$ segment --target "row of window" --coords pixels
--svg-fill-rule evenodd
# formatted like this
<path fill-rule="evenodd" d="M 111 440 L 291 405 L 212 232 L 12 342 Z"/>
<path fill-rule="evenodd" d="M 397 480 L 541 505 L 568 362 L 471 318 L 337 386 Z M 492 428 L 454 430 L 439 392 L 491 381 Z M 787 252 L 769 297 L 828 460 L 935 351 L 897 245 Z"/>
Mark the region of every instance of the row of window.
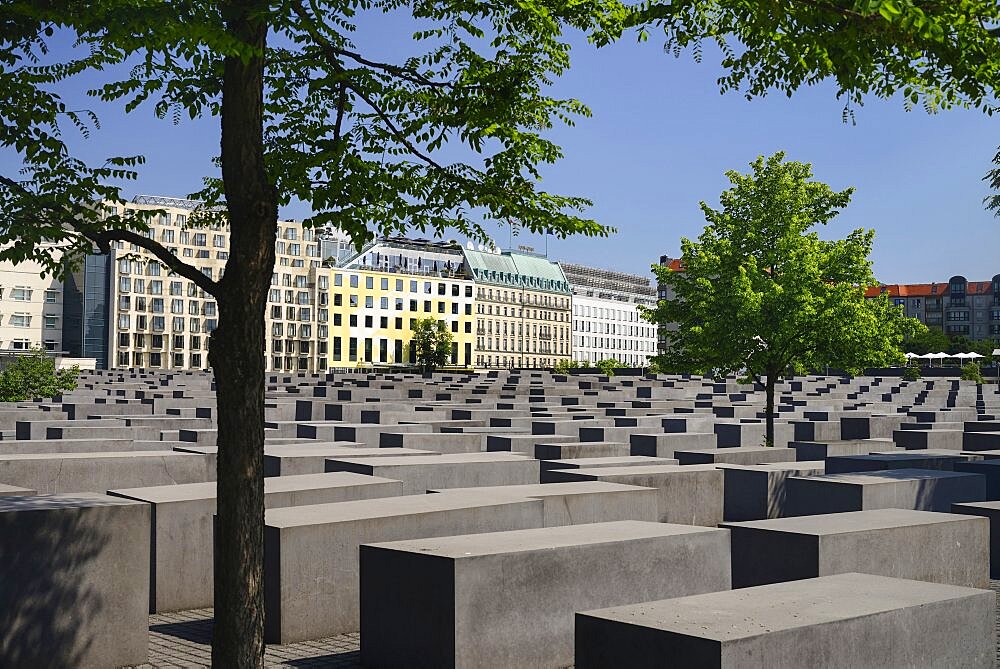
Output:
<path fill-rule="evenodd" d="M 573 319 L 573 330 L 576 332 L 592 332 L 600 334 L 613 334 L 630 336 L 647 337 L 651 338 L 655 336 L 657 329 L 653 326 L 644 326 L 630 325 L 619 323 L 582 320 Z"/>
<path fill-rule="evenodd" d="M 35 291 L 29 287 L 14 286 L 8 290 L 4 287 L 0 285 L 0 299 L 7 299 L 20 302 L 31 302 Z M 59 292 L 55 290 L 44 290 L 44 303 L 57 303 Z"/>
<path fill-rule="evenodd" d="M 535 293 L 524 293 L 515 290 L 511 291 L 485 288 L 479 287 L 477 294 L 479 300 L 485 300 L 518 304 L 529 304 L 560 309 L 569 309 L 571 298 L 552 295 L 542 295 Z"/>
<path fill-rule="evenodd" d="M 185 324 L 187 324 L 186 332 L 194 333 L 210 333 L 216 329 L 218 323 L 217 319 L 209 319 L 175 317 L 171 318 L 171 332 L 185 332 Z M 135 330 L 145 330 L 150 329 L 156 332 L 166 332 L 166 316 L 154 316 L 148 317 L 144 314 L 137 314 L 134 320 Z M 133 320 L 130 314 L 118 314 L 118 329 L 123 330 L 132 329 Z"/>
<path fill-rule="evenodd" d="M 579 336 L 574 336 L 573 341 L 574 348 L 592 348 L 621 351 L 650 351 L 654 350 L 654 342 L 651 340 L 647 341 L 624 338 L 625 339 L 581 335 Z"/>
<path fill-rule="evenodd" d="M 573 309 L 573 315 L 582 317 L 629 322 L 637 322 L 643 320 L 636 309 L 616 309 L 580 304 L 574 304 Z"/>
<path fill-rule="evenodd" d="M 31 327 L 33 316 L 26 313 L 15 313 L 10 315 L 8 321 L 8 325 L 12 327 L 25 328 Z M 48 315 L 42 315 L 43 325 L 45 329 L 58 329 L 58 316 Z"/>
<path fill-rule="evenodd" d="M 523 338 L 516 340 L 517 344 L 515 348 L 515 338 L 509 338 L 477 337 L 476 350 L 490 350 L 531 353 L 569 354 L 568 344 L 564 342 L 552 342 L 532 340 L 526 344 Z"/>
<path fill-rule="evenodd" d="M 135 296 L 134 303 L 130 295 L 120 295 L 118 301 L 118 311 L 132 311 L 133 303 L 136 311 L 156 313 L 164 313 L 166 305 L 164 298 L 147 298 L 143 296 Z M 171 314 L 182 314 L 216 316 L 216 302 L 210 301 L 188 300 L 185 312 L 185 301 L 181 299 L 170 299 L 169 304 Z"/>

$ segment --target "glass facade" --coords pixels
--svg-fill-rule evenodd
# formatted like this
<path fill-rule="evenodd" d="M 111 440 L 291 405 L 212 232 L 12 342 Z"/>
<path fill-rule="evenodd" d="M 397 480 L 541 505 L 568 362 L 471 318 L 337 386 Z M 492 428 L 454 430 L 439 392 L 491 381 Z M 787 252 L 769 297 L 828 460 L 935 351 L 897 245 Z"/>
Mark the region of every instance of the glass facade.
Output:
<path fill-rule="evenodd" d="M 109 306 L 111 271 L 111 261 L 108 255 L 89 255 L 79 268 L 66 277 L 63 311 L 64 329 L 64 347 L 71 357 L 96 358 L 96 369 L 108 369 L 108 327 L 110 315 Z"/>

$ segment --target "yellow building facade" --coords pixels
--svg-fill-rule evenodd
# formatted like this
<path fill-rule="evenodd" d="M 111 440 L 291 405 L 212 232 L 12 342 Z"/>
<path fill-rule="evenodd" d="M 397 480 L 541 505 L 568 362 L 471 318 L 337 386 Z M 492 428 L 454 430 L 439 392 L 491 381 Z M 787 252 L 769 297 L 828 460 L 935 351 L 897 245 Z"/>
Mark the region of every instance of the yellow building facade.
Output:
<path fill-rule="evenodd" d="M 422 272 L 386 271 L 344 268 L 325 268 L 317 277 L 318 312 L 321 324 L 329 326 L 328 367 L 332 369 L 353 369 L 371 366 L 408 366 L 416 361 L 411 345 L 413 323 L 419 319 L 432 318 L 446 323 L 453 336 L 451 364 L 465 367 L 474 365 L 474 285 L 472 281 L 446 272 Z"/>

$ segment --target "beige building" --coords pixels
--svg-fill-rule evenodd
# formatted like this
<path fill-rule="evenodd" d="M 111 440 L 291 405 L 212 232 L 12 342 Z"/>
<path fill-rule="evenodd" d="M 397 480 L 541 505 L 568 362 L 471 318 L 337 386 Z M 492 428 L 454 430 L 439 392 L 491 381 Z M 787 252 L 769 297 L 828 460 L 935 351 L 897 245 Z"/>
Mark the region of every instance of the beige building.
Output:
<path fill-rule="evenodd" d="M 42 277 L 43 266 L 31 260 L 16 264 L 0 261 L 0 352 L 24 352 L 34 348 L 39 348 L 55 353 L 62 352 L 62 312 L 63 294 L 61 281 L 50 276 Z"/>
<path fill-rule="evenodd" d="M 90 336 L 90 349 L 73 353 L 103 358 L 109 368 L 196 369 L 208 367 L 208 341 L 219 320 L 217 301 L 190 281 L 169 272 L 145 249 L 118 241 L 105 261 L 107 277 L 80 275 L 77 292 L 94 303 L 79 309 L 84 319 L 100 311 L 100 284 L 106 282 L 107 332 Z M 320 239 L 316 232 L 292 221 L 279 221 L 275 266 L 266 315 L 267 346 L 265 351 L 268 371 L 321 371 L 327 369 L 326 325 L 318 320 L 318 313 L 317 280 L 322 261 Z M 193 228 L 188 219 L 198 203 L 174 198 L 139 196 L 125 208 L 152 212 L 148 235 L 213 279 L 220 279 L 229 255 L 229 228 L 225 223 Z M 99 316 L 93 316 L 91 325 L 82 327 L 86 333 L 100 332 Z M 101 255 L 87 259 L 100 266 Z M 108 205 L 109 213 L 115 213 L 115 205 Z M 106 341 L 104 352 L 100 350 L 102 338 Z"/>
<path fill-rule="evenodd" d="M 476 284 L 476 366 L 490 368 L 543 368 L 571 358 L 571 289 L 560 267 L 543 256 L 526 251 L 490 252 L 464 249 L 468 270 Z"/>

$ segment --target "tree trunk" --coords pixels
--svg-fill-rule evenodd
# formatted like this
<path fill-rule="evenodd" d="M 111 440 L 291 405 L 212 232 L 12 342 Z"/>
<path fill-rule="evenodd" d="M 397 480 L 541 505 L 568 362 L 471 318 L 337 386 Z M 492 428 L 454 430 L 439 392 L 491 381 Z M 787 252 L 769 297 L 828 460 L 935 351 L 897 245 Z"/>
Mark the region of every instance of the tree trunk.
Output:
<path fill-rule="evenodd" d="M 230 256 L 218 290 L 220 322 L 210 341 L 209 360 L 215 373 L 218 421 L 218 467 L 214 597 L 213 666 L 230 668 L 262 667 L 264 658 L 263 627 L 263 459 L 265 310 L 274 264 L 277 211 L 276 193 L 265 169 L 263 137 L 263 52 L 268 28 L 254 5 L 234 2 L 222 5 L 229 33 L 256 51 L 247 57 L 225 58 L 221 113 L 221 165 L 230 225 Z"/>
<path fill-rule="evenodd" d="M 776 379 L 774 372 L 769 371 L 767 375 L 765 387 L 766 400 L 765 411 L 766 434 L 765 445 L 769 447 L 774 447 L 774 399 Z"/>

